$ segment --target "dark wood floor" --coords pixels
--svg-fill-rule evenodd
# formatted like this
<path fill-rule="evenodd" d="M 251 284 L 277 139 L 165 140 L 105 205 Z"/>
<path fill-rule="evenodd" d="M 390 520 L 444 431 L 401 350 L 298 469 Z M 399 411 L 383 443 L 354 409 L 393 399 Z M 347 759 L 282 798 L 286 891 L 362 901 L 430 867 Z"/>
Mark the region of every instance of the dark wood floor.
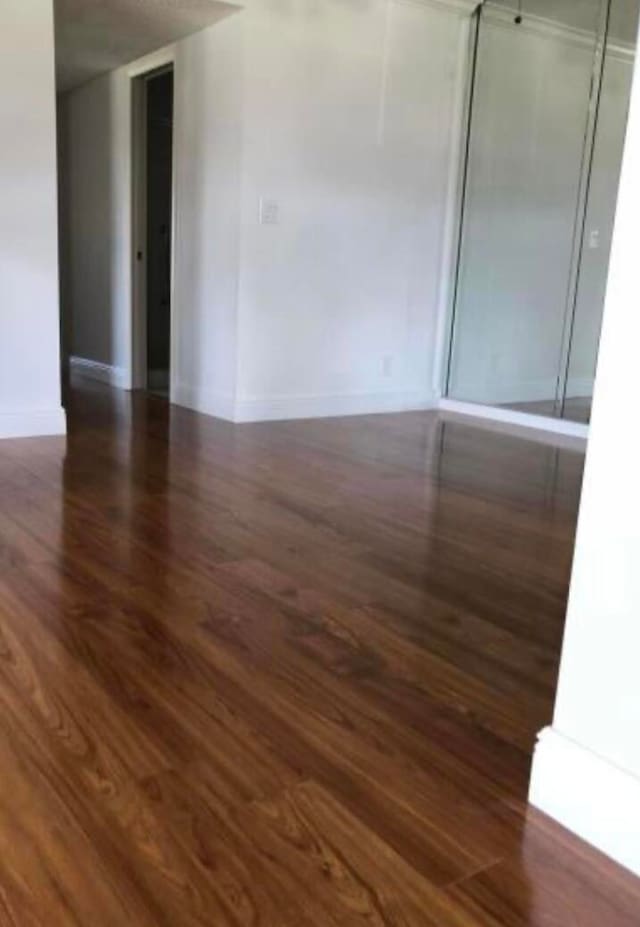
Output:
<path fill-rule="evenodd" d="M 580 453 L 440 419 L 432 413 L 237 427 L 170 407 L 162 399 L 85 388 L 71 396 L 69 446 L 58 438 L 0 443 L 0 927 L 166 927 L 411 925 L 417 927 L 616 927 L 640 924 L 640 894 L 633 879 L 524 805 L 534 735 L 551 717 L 583 458 Z"/>

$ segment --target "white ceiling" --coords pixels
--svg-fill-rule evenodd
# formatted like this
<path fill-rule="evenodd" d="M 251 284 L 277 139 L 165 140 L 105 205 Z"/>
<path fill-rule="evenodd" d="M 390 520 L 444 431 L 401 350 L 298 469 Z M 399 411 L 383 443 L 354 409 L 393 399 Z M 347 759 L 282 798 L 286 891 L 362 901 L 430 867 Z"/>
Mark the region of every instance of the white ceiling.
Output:
<path fill-rule="evenodd" d="M 56 66 L 58 91 L 67 90 L 207 27 L 223 17 L 237 10 L 238 6 L 218 0 L 55 0 L 56 32 Z"/>

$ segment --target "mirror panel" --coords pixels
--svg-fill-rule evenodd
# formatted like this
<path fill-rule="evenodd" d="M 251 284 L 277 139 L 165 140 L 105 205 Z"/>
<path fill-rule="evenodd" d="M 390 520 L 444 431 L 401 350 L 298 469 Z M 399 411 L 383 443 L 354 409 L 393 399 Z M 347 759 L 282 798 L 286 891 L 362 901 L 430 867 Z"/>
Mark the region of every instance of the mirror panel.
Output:
<path fill-rule="evenodd" d="M 603 313 L 616 207 L 631 90 L 639 9 L 638 0 L 612 0 L 608 38 L 606 44 L 589 184 L 574 314 L 572 319 L 567 376 L 562 413 L 566 419 L 585 423 L 589 422 Z"/>
<path fill-rule="evenodd" d="M 485 3 L 478 17 L 470 107 L 470 119 L 446 395 L 450 398 L 588 422 L 629 98 L 639 0 L 500 0 Z"/>

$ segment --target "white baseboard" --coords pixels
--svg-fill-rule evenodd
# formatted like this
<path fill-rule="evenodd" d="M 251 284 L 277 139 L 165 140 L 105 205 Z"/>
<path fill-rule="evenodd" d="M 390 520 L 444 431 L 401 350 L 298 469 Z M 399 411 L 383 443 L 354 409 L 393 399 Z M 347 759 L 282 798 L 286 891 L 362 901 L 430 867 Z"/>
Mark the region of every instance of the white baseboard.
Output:
<path fill-rule="evenodd" d="M 232 394 L 210 392 L 210 391 L 193 387 L 179 382 L 172 385 L 171 394 L 171 402 L 177 405 L 182 406 L 197 412 L 230 421 L 234 421 L 234 398 Z"/>
<path fill-rule="evenodd" d="M 52 410 L 40 411 L 0 412 L 0 439 L 66 435 L 66 415 L 63 408 L 60 407 Z"/>
<path fill-rule="evenodd" d="M 236 398 L 230 393 L 219 393 L 177 382 L 172 385 L 171 402 L 207 415 L 238 423 L 337 417 L 429 410 L 447 411 L 476 418 L 584 439 L 588 437 L 588 426 L 560 419 L 545 417 L 498 407 L 466 402 L 408 391 L 365 393 Z M 83 358 L 71 357 L 70 363 L 73 373 L 122 389 L 131 389 L 126 370 Z"/>
<path fill-rule="evenodd" d="M 318 418 L 340 417 L 433 409 L 437 407 L 437 400 L 433 397 L 403 391 L 399 392 L 333 395 L 314 395 L 283 397 L 240 399 L 235 403 L 234 420 L 239 423 Z"/>
<path fill-rule="evenodd" d="M 615 766 L 552 728 L 547 728 L 542 731 L 535 751 L 529 797 L 531 804 L 640 877 L 640 779 Z"/>
<path fill-rule="evenodd" d="M 536 415 L 498 407 L 464 402 L 452 399 L 442 398 L 439 402 L 439 409 L 467 416 L 550 432 L 567 436 L 577 437 L 586 440 L 589 434 L 589 426 L 571 421 Z"/>
<path fill-rule="evenodd" d="M 256 398 L 235 400 L 231 394 L 213 393 L 178 383 L 172 389 L 172 402 L 199 412 L 237 423 L 244 423 L 348 416 L 431 409 L 437 408 L 437 400 L 433 397 L 427 397 L 405 392 L 373 394 L 322 395 Z"/>
<path fill-rule="evenodd" d="M 130 384 L 127 371 L 123 368 L 113 366 L 85 358 L 75 356 L 71 356 L 69 360 L 72 374 L 84 377 L 121 389 L 130 389 Z"/>
<path fill-rule="evenodd" d="M 473 380 L 466 381 L 456 378 L 454 387 L 451 391 L 460 396 L 474 397 L 472 401 L 490 406 L 552 400 L 555 396 L 558 388 L 557 378 L 530 380 L 499 381 L 488 383 L 479 383 Z"/>
<path fill-rule="evenodd" d="M 479 387 L 478 382 L 456 383 L 455 391 L 458 396 L 474 396 L 474 402 L 489 406 L 498 406 L 508 404 L 517 404 L 529 402 L 552 401 L 556 396 L 558 389 L 558 383 L 557 378 L 548 379 L 521 381 L 514 381 L 510 383 L 499 382 Z M 570 377 L 567 383 L 566 398 L 580 398 L 593 396 L 594 378 L 584 377 Z"/>

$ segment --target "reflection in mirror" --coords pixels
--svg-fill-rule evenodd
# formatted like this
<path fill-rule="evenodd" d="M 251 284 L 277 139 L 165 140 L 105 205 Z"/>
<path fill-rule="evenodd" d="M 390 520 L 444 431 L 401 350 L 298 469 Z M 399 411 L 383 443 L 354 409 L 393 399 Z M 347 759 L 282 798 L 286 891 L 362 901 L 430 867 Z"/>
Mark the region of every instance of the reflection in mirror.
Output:
<path fill-rule="evenodd" d="M 564 418 L 589 423 L 612 240 L 617 198 L 629 105 L 640 4 L 639 0 L 612 0 L 608 36 L 606 41 L 597 118 L 593 143 L 583 234 L 581 238 L 578 276 L 573 316 L 571 320 L 566 383 L 562 413 Z"/>
<path fill-rule="evenodd" d="M 451 398 L 588 422 L 627 112 L 639 0 L 502 0 L 485 3 L 477 16 L 464 187 L 447 394 Z"/>

